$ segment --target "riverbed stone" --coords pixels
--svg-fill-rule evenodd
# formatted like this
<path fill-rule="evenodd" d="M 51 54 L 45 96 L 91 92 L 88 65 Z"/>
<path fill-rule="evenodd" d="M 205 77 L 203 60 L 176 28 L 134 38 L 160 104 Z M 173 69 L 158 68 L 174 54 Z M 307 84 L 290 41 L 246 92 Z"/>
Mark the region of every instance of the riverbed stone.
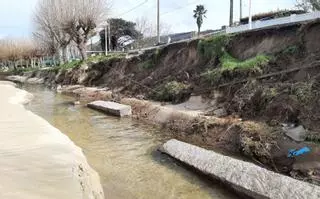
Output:
<path fill-rule="evenodd" d="M 127 116 L 131 116 L 132 114 L 131 106 L 121 104 L 109 101 L 95 101 L 88 104 L 86 105 L 90 108 L 95 109 L 101 111 L 105 112 L 104 113 L 116 116 L 122 117 Z"/>
<path fill-rule="evenodd" d="M 230 186 L 237 191 L 242 193 L 250 197 L 259 199 L 261 198 L 284 199 L 316 199 L 320 198 L 320 187 L 306 182 L 296 180 L 287 176 L 282 175 L 268 170 L 251 163 L 229 157 L 186 143 L 174 139 L 168 141 L 163 145 L 161 150 L 165 153 L 198 170 L 216 179 L 217 179 Z"/>

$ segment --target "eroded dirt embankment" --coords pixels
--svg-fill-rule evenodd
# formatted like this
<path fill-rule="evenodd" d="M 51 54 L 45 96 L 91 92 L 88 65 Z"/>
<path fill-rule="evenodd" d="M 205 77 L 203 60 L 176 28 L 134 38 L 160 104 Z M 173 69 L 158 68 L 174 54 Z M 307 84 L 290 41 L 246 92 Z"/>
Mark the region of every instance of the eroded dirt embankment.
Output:
<path fill-rule="evenodd" d="M 124 97 L 161 101 L 164 106 L 167 102 L 178 103 L 185 102 L 192 96 L 201 96 L 202 102 L 206 108 L 201 110 L 202 115 L 186 119 L 172 115 L 163 122 L 162 126 L 171 131 L 170 136 L 211 149 L 219 149 L 248 157 L 258 164 L 289 175 L 315 183 L 319 183 L 319 153 L 318 146 L 320 135 L 319 81 L 320 63 L 320 25 L 318 21 L 304 24 L 228 36 L 221 36 L 204 40 L 187 42 L 175 44 L 162 48 L 146 52 L 142 55 L 128 59 L 115 58 L 95 63 L 82 64 L 72 69 L 55 69 L 43 70 L 25 74 L 29 78 L 42 78 L 46 84 L 51 86 L 80 84 L 89 87 L 102 87 L 104 91 L 91 90 L 82 92 L 78 90 L 77 96 L 89 97 L 88 101 L 96 99 L 112 99 L 119 102 Z M 306 141 L 298 142 L 286 137 L 281 124 L 296 126 L 302 125 L 306 130 Z M 140 118 L 149 118 L 150 110 L 145 107 L 153 106 L 152 102 L 148 104 L 137 103 L 134 107 L 135 113 Z M 288 158 L 288 149 L 298 149 L 307 145 L 313 150 L 309 154 L 293 158 Z M 225 117 L 217 120 L 217 115 Z"/>

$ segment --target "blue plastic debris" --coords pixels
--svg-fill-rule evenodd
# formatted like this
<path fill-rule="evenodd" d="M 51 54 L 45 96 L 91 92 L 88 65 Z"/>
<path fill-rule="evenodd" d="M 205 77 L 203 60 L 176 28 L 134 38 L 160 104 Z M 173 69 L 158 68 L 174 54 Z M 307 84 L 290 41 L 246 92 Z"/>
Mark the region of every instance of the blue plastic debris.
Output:
<path fill-rule="evenodd" d="M 294 149 L 290 149 L 288 155 L 288 157 L 295 157 L 311 152 L 311 149 L 308 147 L 304 147 L 298 150 Z"/>

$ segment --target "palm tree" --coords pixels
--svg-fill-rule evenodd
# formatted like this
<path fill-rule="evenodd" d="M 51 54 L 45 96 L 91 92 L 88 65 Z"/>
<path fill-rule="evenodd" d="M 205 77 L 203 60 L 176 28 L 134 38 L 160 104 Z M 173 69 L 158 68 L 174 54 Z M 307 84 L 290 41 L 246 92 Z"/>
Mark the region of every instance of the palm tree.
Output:
<path fill-rule="evenodd" d="M 230 0 L 230 12 L 229 25 L 231 27 L 233 23 L 233 0 Z"/>
<path fill-rule="evenodd" d="M 207 11 L 203 5 L 197 5 L 195 10 L 192 12 L 194 12 L 194 16 L 193 16 L 196 20 L 196 21 L 198 28 L 198 37 L 200 34 L 200 30 L 203 23 L 203 18 L 205 17 L 206 19 L 206 15 L 204 15 L 208 12 Z"/>

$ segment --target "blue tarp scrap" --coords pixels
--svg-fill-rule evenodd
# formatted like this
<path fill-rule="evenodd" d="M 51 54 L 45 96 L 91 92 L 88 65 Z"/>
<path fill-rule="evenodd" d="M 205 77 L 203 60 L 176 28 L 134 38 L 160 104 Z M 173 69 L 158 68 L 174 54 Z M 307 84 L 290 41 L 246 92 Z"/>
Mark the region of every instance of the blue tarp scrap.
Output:
<path fill-rule="evenodd" d="M 295 157 L 311 152 L 311 149 L 308 147 L 304 147 L 298 150 L 294 149 L 290 149 L 288 155 L 288 157 Z"/>

